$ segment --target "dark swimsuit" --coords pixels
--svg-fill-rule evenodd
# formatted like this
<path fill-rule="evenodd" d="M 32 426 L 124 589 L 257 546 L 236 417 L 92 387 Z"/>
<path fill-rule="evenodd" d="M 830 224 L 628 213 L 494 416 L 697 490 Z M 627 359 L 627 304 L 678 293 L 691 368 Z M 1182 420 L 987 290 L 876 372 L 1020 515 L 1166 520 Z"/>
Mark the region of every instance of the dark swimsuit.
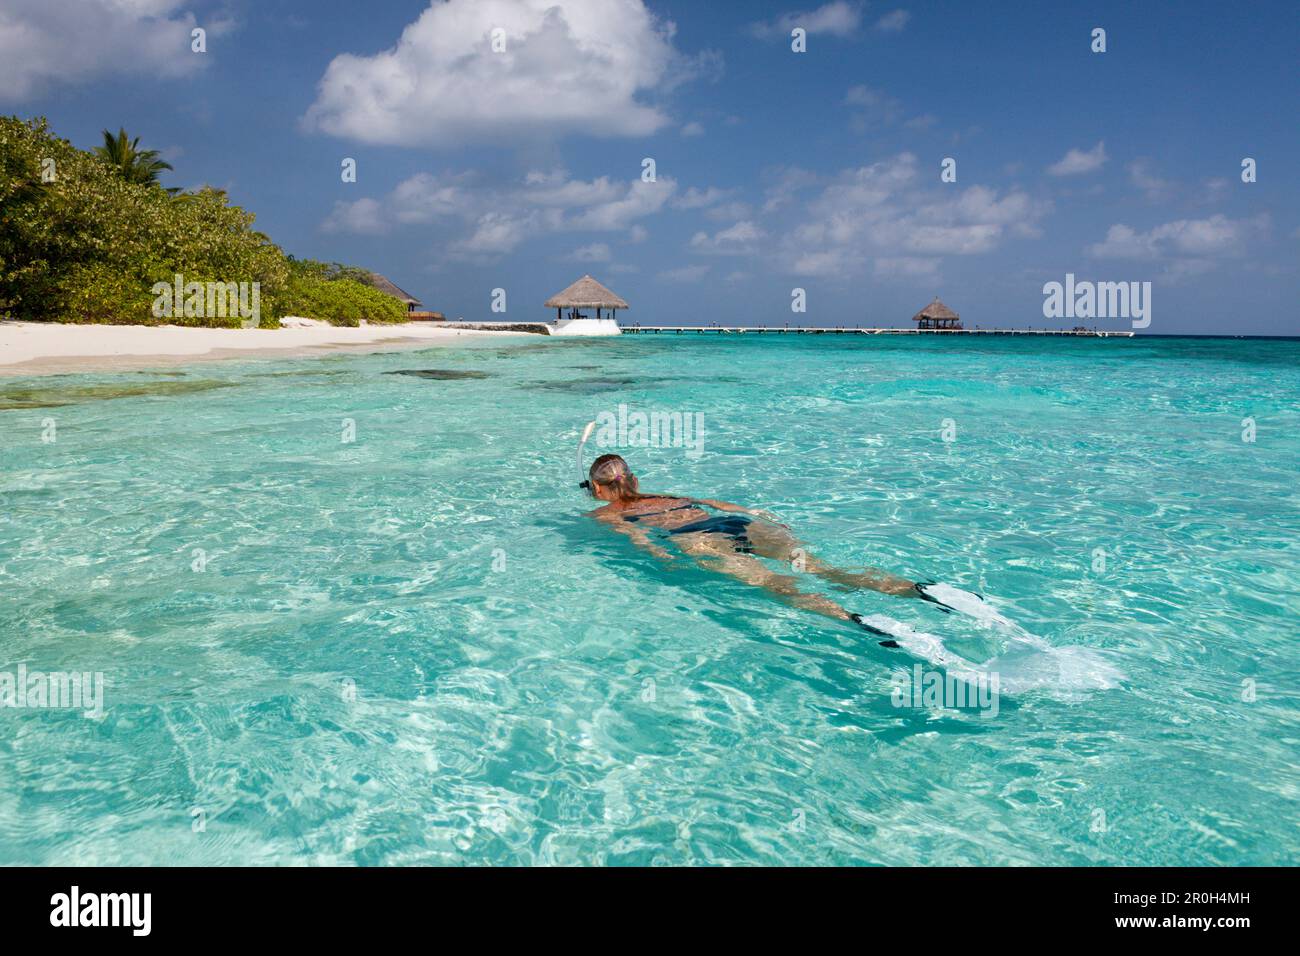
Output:
<path fill-rule="evenodd" d="M 753 519 L 733 513 L 715 515 L 674 529 L 665 529 L 668 535 L 675 535 L 691 533 L 720 534 L 731 538 L 736 550 L 741 553 L 753 553 L 752 543 L 747 535 L 747 528 Z M 663 514 L 673 511 L 701 507 L 692 503 L 659 511 L 624 517 L 624 521 L 635 522 L 644 517 Z"/>
<path fill-rule="evenodd" d="M 660 515 L 668 513 L 672 511 L 696 508 L 697 506 L 693 504 L 687 504 L 655 512 L 647 512 L 634 515 L 624 516 L 623 520 L 629 522 L 635 522 L 640 520 L 641 518 Z"/>
<path fill-rule="evenodd" d="M 736 550 L 741 553 L 753 553 L 752 543 L 747 535 L 747 528 L 753 519 L 745 516 L 734 514 L 720 514 L 668 531 L 672 535 L 692 533 L 720 534 L 731 538 Z"/>

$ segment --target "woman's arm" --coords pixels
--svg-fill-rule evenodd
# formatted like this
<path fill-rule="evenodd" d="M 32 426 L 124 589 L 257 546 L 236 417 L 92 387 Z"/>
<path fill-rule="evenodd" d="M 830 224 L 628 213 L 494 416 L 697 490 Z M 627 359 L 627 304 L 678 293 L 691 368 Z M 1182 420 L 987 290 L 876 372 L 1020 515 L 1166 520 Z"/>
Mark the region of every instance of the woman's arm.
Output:
<path fill-rule="evenodd" d="M 725 512 L 748 514 L 787 528 L 790 527 L 782 522 L 774 514 L 756 509 L 751 509 L 731 503 L 712 499 L 691 499 L 691 500 Z"/>
<path fill-rule="evenodd" d="M 649 536 L 645 529 L 635 524 L 616 519 L 601 518 L 611 529 L 629 537 L 636 546 L 663 560 L 672 560 L 674 555 L 653 541 Z"/>

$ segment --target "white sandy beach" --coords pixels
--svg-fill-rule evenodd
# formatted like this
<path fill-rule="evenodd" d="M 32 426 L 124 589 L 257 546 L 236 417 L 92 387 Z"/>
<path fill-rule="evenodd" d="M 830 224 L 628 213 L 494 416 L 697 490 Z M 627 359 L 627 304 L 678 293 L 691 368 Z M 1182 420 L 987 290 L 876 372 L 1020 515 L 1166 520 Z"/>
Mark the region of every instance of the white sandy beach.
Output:
<path fill-rule="evenodd" d="M 295 357 L 351 351 L 372 352 L 453 344 L 482 336 L 517 336 L 529 333 L 450 328 L 425 322 L 388 325 L 267 329 L 223 329 L 170 326 L 90 325 L 14 322 L 0 322 L 0 376 L 52 374 L 109 369 L 139 369 L 208 360 Z"/>

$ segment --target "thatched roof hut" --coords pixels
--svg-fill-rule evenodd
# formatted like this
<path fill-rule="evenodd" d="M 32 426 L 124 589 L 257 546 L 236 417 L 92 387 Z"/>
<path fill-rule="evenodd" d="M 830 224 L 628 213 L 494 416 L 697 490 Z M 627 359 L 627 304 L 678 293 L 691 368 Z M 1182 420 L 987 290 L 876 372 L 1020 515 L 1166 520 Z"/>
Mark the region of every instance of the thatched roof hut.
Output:
<path fill-rule="evenodd" d="M 589 275 L 583 277 L 545 302 L 544 307 L 557 309 L 557 318 L 561 318 L 564 309 L 570 310 L 570 318 L 583 318 L 582 309 L 596 309 L 596 319 L 601 318 L 601 309 L 611 310 L 611 318 L 615 318 L 617 310 L 631 308 L 626 301 Z"/>
<path fill-rule="evenodd" d="M 408 311 L 417 311 L 422 302 L 406 292 L 385 277 L 377 273 L 370 272 L 370 284 L 376 289 L 405 303 Z"/>
<path fill-rule="evenodd" d="M 936 296 L 930 304 L 921 310 L 913 317 L 913 321 L 918 322 L 918 329 L 955 329 L 960 330 L 962 327 L 959 316 L 943 303 Z"/>

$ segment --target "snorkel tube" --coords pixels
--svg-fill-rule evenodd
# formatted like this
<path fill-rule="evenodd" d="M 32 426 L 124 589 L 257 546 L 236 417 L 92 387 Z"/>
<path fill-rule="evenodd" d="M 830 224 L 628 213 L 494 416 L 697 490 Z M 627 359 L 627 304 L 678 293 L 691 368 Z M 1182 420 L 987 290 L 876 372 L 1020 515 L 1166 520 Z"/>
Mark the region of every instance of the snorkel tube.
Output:
<path fill-rule="evenodd" d="M 586 444 L 598 422 L 594 420 L 585 425 L 577 451 L 577 465 L 581 480 L 580 481 L 578 487 L 592 493 L 591 484 L 586 475 L 586 471 L 584 467 L 584 457 L 583 453 Z"/>

